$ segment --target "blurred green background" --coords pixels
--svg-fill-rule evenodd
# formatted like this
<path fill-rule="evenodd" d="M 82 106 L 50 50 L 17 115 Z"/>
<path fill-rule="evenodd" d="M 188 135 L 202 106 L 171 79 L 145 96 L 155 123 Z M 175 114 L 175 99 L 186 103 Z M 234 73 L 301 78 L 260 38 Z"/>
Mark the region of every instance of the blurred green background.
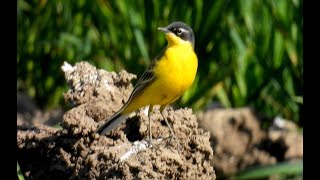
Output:
<path fill-rule="evenodd" d="M 82 60 L 86 60 L 100 68 L 110 71 L 118 71 L 124 68 L 129 72 L 141 75 L 147 65 L 166 45 L 164 34 L 156 30 L 160 26 L 165 26 L 174 21 L 184 21 L 194 29 L 196 40 L 195 48 L 199 61 L 199 67 L 196 80 L 193 85 L 176 104 L 180 106 L 188 106 L 197 111 L 213 103 L 218 102 L 227 107 L 251 106 L 259 113 L 271 118 L 277 116 L 289 119 L 302 125 L 303 89 L 303 29 L 302 0 L 276 0 L 272 1 L 248 0 L 227 1 L 223 0 L 207 1 L 192 1 L 146 0 L 134 1 L 128 0 L 116 1 L 98 0 L 94 1 L 84 0 L 74 1 L 52 0 L 17 0 L 17 92 L 23 91 L 35 99 L 40 108 L 44 109 L 64 106 L 62 93 L 67 91 L 67 86 L 60 68 L 65 60 L 72 64 Z"/>

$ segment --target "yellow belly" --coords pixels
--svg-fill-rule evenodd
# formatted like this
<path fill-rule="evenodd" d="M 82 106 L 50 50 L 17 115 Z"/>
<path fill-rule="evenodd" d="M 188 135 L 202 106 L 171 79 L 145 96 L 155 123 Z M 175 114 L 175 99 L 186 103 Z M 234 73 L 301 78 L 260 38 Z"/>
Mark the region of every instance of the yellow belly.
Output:
<path fill-rule="evenodd" d="M 197 61 L 197 57 L 192 48 L 189 44 L 178 45 L 180 46 L 175 45 L 168 47 L 165 53 L 161 59 L 157 63 L 154 70 L 155 81 L 151 84 L 138 96 L 131 100 L 127 107 L 123 113 L 129 113 L 134 111 L 142 107 L 149 105 L 166 105 L 172 103 L 180 97 L 192 84 L 196 75 L 198 62 Z"/>

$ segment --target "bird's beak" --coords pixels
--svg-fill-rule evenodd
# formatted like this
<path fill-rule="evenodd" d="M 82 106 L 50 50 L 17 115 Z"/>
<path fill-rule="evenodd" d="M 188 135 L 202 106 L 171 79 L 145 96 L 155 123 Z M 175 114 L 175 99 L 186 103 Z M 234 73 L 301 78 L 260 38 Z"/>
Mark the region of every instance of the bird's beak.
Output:
<path fill-rule="evenodd" d="M 162 31 L 166 33 L 171 32 L 166 28 L 168 27 L 158 27 L 158 30 Z"/>

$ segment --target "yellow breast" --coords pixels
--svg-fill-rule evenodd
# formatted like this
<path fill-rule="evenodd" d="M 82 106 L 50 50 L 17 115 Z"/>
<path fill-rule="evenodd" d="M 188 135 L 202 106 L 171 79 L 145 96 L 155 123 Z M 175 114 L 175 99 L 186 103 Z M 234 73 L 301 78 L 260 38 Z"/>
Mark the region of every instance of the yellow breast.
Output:
<path fill-rule="evenodd" d="M 174 102 L 176 100 L 191 86 L 195 78 L 197 70 L 198 62 L 197 57 L 190 43 L 184 43 L 179 45 L 172 45 L 168 47 L 162 57 L 157 62 L 153 69 L 155 80 L 144 89 L 142 93 L 131 100 L 128 105 L 123 112 L 125 114 L 132 112 L 142 107 L 149 105 L 167 105 Z"/>
<path fill-rule="evenodd" d="M 168 47 L 164 55 L 161 60 L 159 60 L 154 71 L 156 77 L 158 78 L 159 88 L 161 87 L 161 89 L 158 89 L 159 94 L 163 97 L 162 104 L 167 104 L 171 103 L 181 96 L 192 84 L 195 78 L 197 70 L 198 63 L 196 54 L 194 52 L 192 46 L 188 42 L 184 44 L 174 45 Z"/>

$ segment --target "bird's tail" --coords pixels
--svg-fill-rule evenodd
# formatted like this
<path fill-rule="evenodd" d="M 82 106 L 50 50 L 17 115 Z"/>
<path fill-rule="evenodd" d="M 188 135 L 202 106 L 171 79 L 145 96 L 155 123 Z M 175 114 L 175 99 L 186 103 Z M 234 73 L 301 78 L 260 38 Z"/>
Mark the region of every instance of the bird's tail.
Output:
<path fill-rule="evenodd" d="M 105 123 L 96 130 L 96 133 L 98 133 L 102 135 L 103 134 L 105 134 L 111 131 L 112 130 L 119 124 L 129 116 L 125 114 L 120 113 L 122 112 L 121 110 L 119 111 L 110 118 L 108 119 L 106 123 Z"/>

